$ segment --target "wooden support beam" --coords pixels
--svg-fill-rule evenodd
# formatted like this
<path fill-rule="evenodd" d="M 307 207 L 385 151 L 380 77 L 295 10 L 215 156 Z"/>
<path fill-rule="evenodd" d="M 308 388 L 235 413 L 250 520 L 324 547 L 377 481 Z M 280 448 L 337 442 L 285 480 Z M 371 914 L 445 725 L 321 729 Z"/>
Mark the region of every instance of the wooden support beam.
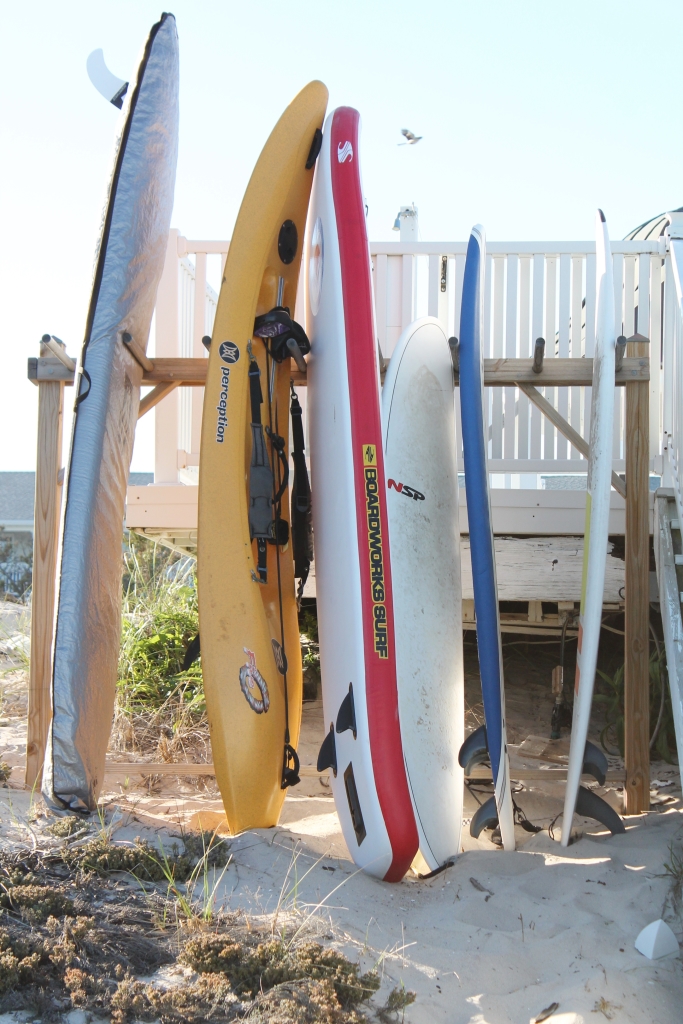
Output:
<path fill-rule="evenodd" d="M 649 385 L 639 380 L 626 386 L 626 476 L 627 486 L 625 540 L 625 653 L 624 688 L 626 795 L 626 814 L 640 814 L 650 807 L 649 703 L 649 539 L 648 516 L 649 466 Z M 648 355 L 649 345 L 647 339 L 635 334 L 628 342 L 628 356 L 644 358 Z"/>
<path fill-rule="evenodd" d="M 132 775 L 143 776 L 151 776 L 155 775 L 188 777 L 207 776 L 215 776 L 215 768 L 212 763 L 122 762 L 107 761 L 105 768 L 105 777 L 112 778 L 125 779 Z M 562 767 L 558 768 L 512 769 L 510 775 L 514 780 L 525 781 L 551 782 L 566 781 L 567 769 Z M 303 777 L 314 777 L 327 775 L 327 769 L 320 773 L 315 765 L 301 764 L 299 774 Z M 475 767 L 468 778 L 472 780 L 491 780 L 491 769 L 484 767 Z M 606 782 L 624 782 L 625 774 L 618 770 L 608 770 Z"/>
<path fill-rule="evenodd" d="M 124 332 L 122 335 L 122 341 L 134 358 L 146 373 L 153 371 L 153 364 L 136 340 L 128 333 Z"/>
<path fill-rule="evenodd" d="M 172 383 L 161 383 L 156 385 L 153 390 L 141 399 L 139 407 L 138 420 L 143 416 L 161 401 L 164 397 L 175 389 L 179 385 L 173 381 Z"/>
<path fill-rule="evenodd" d="M 518 386 L 541 411 L 585 458 L 589 458 L 589 444 L 561 415 L 549 401 L 532 385 L 518 382 Z M 612 486 L 622 497 L 626 499 L 626 484 L 613 470 L 612 475 Z"/>
<path fill-rule="evenodd" d="M 40 786 L 51 713 L 51 661 L 55 603 L 58 533 L 61 507 L 62 477 L 60 470 L 62 445 L 63 401 L 64 382 L 44 381 L 39 384 L 37 454 L 35 492 L 34 533 L 29 684 L 25 784 L 30 789 Z"/>
<path fill-rule="evenodd" d="M 592 386 L 593 361 L 589 358 L 577 359 L 558 359 L 545 359 L 541 373 L 533 372 L 533 359 L 484 359 L 484 382 L 486 386 L 514 387 L 522 383 L 528 383 L 539 387 L 574 386 Z M 150 361 L 151 369 L 144 371 L 142 386 L 173 382 L 183 386 L 205 386 L 208 360 L 204 358 L 157 358 Z M 57 358 L 29 359 L 28 376 L 35 384 L 45 380 L 61 380 L 68 384 L 73 383 L 73 376 Z M 649 381 L 649 357 L 625 358 L 621 369 L 615 376 L 615 385 L 621 386 L 634 381 Z M 307 379 L 292 360 L 291 365 L 291 377 L 296 386 L 306 386 Z"/>

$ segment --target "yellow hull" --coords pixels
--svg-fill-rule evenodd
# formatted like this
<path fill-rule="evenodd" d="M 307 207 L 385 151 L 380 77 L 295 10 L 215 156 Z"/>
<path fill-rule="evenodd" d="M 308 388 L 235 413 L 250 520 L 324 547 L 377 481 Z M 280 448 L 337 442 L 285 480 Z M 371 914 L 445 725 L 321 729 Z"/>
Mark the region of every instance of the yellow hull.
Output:
<path fill-rule="evenodd" d="M 267 545 L 268 583 L 257 583 L 256 542 L 250 540 L 248 509 L 249 469 L 252 449 L 248 342 L 261 370 L 263 422 L 285 438 L 285 452 L 289 453 L 289 359 L 274 365 L 271 404 L 264 341 L 252 336 L 255 317 L 280 304 L 294 310 L 307 211 L 314 171 L 305 167 L 316 130 L 322 127 L 328 94 L 322 82 L 312 82 L 298 94 L 275 126 L 254 169 L 239 212 L 227 260 L 214 325 L 204 401 L 199 488 L 198 585 L 203 674 L 216 775 L 231 833 L 277 824 L 285 793 L 281 787 L 286 723 L 284 677 L 277 669 L 272 641 L 283 644 L 286 653 L 290 743 L 296 748 L 299 736 L 302 696 L 302 670 L 291 545 Z M 295 257 L 285 265 L 278 254 L 279 229 L 287 219 L 295 223 L 299 240 Z M 289 495 L 285 491 L 280 515 L 289 522 Z M 282 595 L 282 628 L 278 592 Z"/>

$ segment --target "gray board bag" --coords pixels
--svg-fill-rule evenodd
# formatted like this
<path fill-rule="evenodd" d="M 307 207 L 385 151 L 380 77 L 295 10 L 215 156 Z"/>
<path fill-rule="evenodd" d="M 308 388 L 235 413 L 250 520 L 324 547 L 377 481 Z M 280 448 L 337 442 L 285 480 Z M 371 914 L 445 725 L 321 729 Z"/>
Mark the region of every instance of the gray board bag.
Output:
<path fill-rule="evenodd" d="M 41 792 L 53 810 L 94 811 L 102 783 L 114 708 L 121 624 L 122 534 L 127 483 L 139 405 L 142 370 L 121 338 L 127 332 L 142 349 L 146 349 L 158 286 L 164 263 L 173 202 L 178 146 L 178 40 L 174 15 L 164 14 L 150 32 L 135 80 L 124 104 L 95 264 L 93 285 L 84 340 L 76 375 L 76 398 L 61 539 L 61 558 L 52 673 L 52 720 L 48 737 Z"/>

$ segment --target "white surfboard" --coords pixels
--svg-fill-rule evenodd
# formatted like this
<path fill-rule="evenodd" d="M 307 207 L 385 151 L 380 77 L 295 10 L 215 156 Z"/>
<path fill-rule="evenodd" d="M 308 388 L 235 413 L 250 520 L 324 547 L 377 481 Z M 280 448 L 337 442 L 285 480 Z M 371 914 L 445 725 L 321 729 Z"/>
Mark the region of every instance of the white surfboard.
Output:
<path fill-rule="evenodd" d="M 599 210 L 596 216 L 596 336 L 594 357 L 590 433 L 590 447 L 587 486 L 582 592 L 572 728 L 561 840 L 563 847 L 569 844 L 574 812 L 602 821 L 613 833 L 625 831 L 618 815 L 596 794 L 579 786 L 585 760 L 591 761 L 590 750 L 598 757 L 603 756 L 587 742 L 600 636 L 609 526 L 614 407 L 616 330 L 614 285 L 610 241 L 604 214 Z"/>
<path fill-rule="evenodd" d="M 331 785 L 344 837 L 354 862 L 372 875 L 398 882 L 409 868 L 419 844 L 403 757 L 398 711 L 392 587 L 382 437 L 377 343 L 373 319 L 371 268 L 359 167 L 359 114 L 350 108 L 339 108 L 327 117 L 311 200 L 306 257 L 306 329 L 311 345 L 308 375 L 308 402 L 317 601 L 326 738 L 318 759 L 318 769 L 331 768 Z"/>
<path fill-rule="evenodd" d="M 446 335 L 437 319 L 429 317 L 415 321 L 404 331 L 391 358 L 382 393 L 382 417 L 393 584 L 399 714 L 406 768 L 419 836 L 421 854 L 431 870 L 436 870 L 460 852 L 464 775 L 457 756 L 464 739 L 464 693 L 457 457 L 452 358 Z"/>

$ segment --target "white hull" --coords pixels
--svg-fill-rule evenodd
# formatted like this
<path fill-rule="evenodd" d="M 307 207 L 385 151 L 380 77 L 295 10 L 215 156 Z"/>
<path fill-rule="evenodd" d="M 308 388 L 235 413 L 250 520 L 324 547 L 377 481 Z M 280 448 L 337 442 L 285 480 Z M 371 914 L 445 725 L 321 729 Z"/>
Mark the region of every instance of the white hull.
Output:
<path fill-rule="evenodd" d="M 457 456 L 452 361 L 447 340 L 439 321 L 425 317 L 407 328 L 396 346 L 383 387 L 382 410 L 388 509 L 392 560 L 399 710 L 406 768 L 420 841 L 420 852 L 432 871 L 460 852 L 464 776 L 457 757 L 464 738 L 464 693 Z"/>

